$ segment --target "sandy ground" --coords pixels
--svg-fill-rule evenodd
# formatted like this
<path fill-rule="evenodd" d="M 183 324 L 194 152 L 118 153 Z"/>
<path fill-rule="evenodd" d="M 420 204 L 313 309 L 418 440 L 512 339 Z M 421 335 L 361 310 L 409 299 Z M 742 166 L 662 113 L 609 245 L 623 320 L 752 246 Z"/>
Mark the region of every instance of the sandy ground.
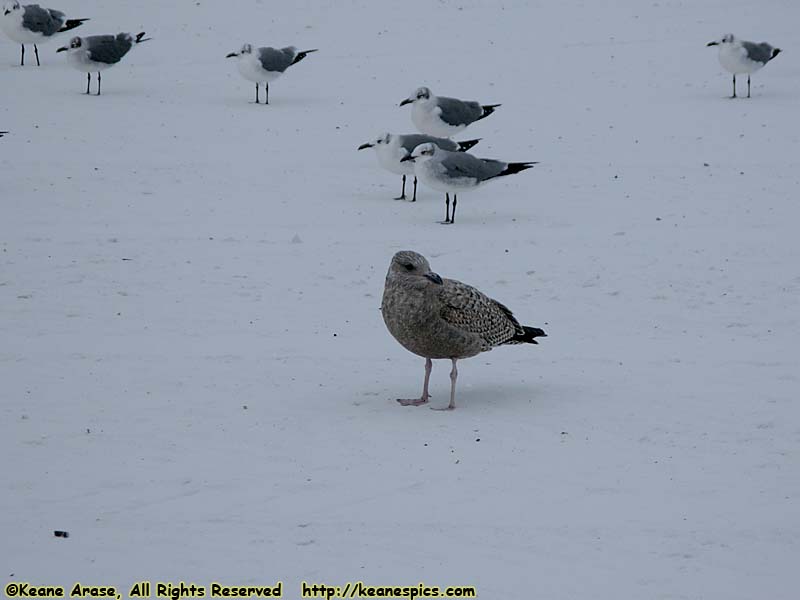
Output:
<path fill-rule="evenodd" d="M 300 581 L 477 586 L 481 598 L 795 599 L 800 517 L 799 303 L 800 67 L 793 44 L 800 7 L 795 1 L 550 3 L 406 2 L 63 2 L 54 7 L 90 19 L 80 34 L 146 30 L 152 38 L 103 75 L 103 96 L 82 96 L 86 77 L 68 67 L 55 42 L 40 47 L 43 67 L 18 67 L 19 46 L 0 39 L 0 129 L 12 132 L 0 141 L 0 460 L 0 578 L 66 586 L 76 581 L 127 586 L 138 580 L 250 583 L 284 580 L 286 597 L 298 597 Z M 438 273 L 473 284 L 511 307 L 523 323 L 543 327 L 551 334 L 538 346 L 503 347 L 460 364 L 458 410 L 444 414 L 395 404 L 420 392 L 424 364 L 389 337 L 379 311 L 383 280 L 392 253 L 408 247 L 426 255 Z M 397 104 L 420 84 L 438 93 L 503 105 L 460 137 L 483 137 L 475 155 L 542 164 L 461 198 L 457 225 L 443 228 L 441 194 L 421 188 L 417 204 L 393 201 L 401 182 L 356 147 L 382 131 L 411 132 L 410 110 Z M 253 104 L 254 91 L 224 56 L 245 43 L 320 49 L 271 86 L 269 107 Z M 706 42 L 727 32 L 784 47 L 784 53 L 753 78 L 753 99 L 729 100 L 730 80 Z M 434 404 L 447 404 L 449 364 L 436 362 L 431 383 Z"/>

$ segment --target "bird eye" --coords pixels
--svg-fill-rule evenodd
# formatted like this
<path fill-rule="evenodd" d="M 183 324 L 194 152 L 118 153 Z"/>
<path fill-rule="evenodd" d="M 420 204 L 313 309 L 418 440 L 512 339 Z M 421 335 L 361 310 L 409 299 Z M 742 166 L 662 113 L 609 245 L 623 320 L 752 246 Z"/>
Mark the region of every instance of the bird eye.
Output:
<path fill-rule="evenodd" d="M 407 271 L 411 271 L 414 269 L 414 265 L 409 263 L 408 263 L 404 265 L 403 265 Z"/>

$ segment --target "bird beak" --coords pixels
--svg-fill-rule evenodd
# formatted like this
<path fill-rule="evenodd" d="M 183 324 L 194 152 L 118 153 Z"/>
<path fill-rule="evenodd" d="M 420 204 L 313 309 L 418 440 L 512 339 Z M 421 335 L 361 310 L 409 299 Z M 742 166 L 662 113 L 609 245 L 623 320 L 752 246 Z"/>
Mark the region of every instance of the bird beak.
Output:
<path fill-rule="evenodd" d="M 718 45 L 720 43 L 717 41 L 714 41 L 707 43 L 707 47 Z"/>
<path fill-rule="evenodd" d="M 233 52 L 228 54 L 227 53 L 226 58 L 238 57 L 239 53 Z"/>
<path fill-rule="evenodd" d="M 407 104 L 409 104 L 413 102 L 413 100 L 409 98 L 407 98 L 402 101 L 399 106 L 401 107 Z"/>
<path fill-rule="evenodd" d="M 443 281 L 442 279 L 437 273 L 433 272 L 428 272 L 430 273 L 425 274 L 425 277 L 434 283 L 439 285 L 443 285 Z"/>
<path fill-rule="evenodd" d="M 56 50 L 57 54 L 59 52 L 66 51 L 69 49 L 66 47 L 61 47 Z"/>
<path fill-rule="evenodd" d="M 365 143 L 361 145 L 358 148 L 359 151 L 364 149 L 373 147 L 373 144 L 369 143 Z"/>
<path fill-rule="evenodd" d="M 411 155 L 406 155 L 399 161 L 401 162 L 412 161 L 412 162 L 416 159 Z"/>
<path fill-rule="evenodd" d="M 7 9 L 7 10 L 4 11 L 4 15 L 7 15 L 11 13 L 11 11 Z"/>

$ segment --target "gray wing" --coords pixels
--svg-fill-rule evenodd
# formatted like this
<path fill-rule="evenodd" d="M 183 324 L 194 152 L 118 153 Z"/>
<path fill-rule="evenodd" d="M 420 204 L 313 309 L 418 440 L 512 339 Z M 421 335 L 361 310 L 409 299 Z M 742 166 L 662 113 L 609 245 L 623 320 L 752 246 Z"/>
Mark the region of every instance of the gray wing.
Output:
<path fill-rule="evenodd" d="M 37 4 L 24 6 L 23 20 L 22 23 L 24 28 L 34 32 L 39 32 L 46 36 L 50 36 L 56 33 L 61 28 L 65 21 L 65 14 L 56 10 L 42 8 Z"/>
<path fill-rule="evenodd" d="M 108 35 L 90 36 L 84 39 L 87 45 L 90 60 L 107 64 L 113 64 L 118 63 L 121 59 L 131 48 L 133 44 L 132 37 L 126 33 L 122 33 L 115 35 Z"/>
<path fill-rule="evenodd" d="M 743 41 L 742 44 L 746 51 L 748 58 L 756 62 L 765 63 L 771 61 L 773 48 L 769 43 L 761 43 L 757 44 L 752 42 Z"/>
<path fill-rule="evenodd" d="M 296 54 L 295 48 L 289 47 L 278 49 L 268 47 L 258 48 L 258 55 L 260 63 L 265 70 L 272 72 L 284 72 L 292 63 Z"/>
<path fill-rule="evenodd" d="M 475 288 L 456 280 L 444 279 L 444 284 L 439 294 L 442 305 L 440 315 L 442 319 L 461 330 L 478 335 L 485 340 L 489 347 L 493 347 L 511 342 L 515 335 L 524 335 L 524 330 L 507 307 L 487 296 Z"/>
<path fill-rule="evenodd" d="M 465 152 L 448 152 L 446 156 L 441 163 L 445 170 L 448 177 L 456 178 L 461 177 L 475 179 L 480 182 L 490 179 L 499 175 L 507 168 L 507 163 L 500 161 L 488 159 L 481 159 Z"/>
<path fill-rule="evenodd" d="M 441 110 L 440 118 L 445 122 L 452 126 L 467 125 L 477 120 L 483 115 L 484 111 L 482 107 L 478 102 L 470 101 L 464 101 L 457 99 L 445 97 L 438 97 L 437 105 Z"/>
<path fill-rule="evenodd" d="M 423 134 L 410 134 L 401 136 L 401 144 L 408 154 L 412 153 L 417 146 L 424 143 L 433 143 L 443 150 L 452 151 L 457 151 L 459 147 L 458 143 L 446 138 L 441 138 Z"/>

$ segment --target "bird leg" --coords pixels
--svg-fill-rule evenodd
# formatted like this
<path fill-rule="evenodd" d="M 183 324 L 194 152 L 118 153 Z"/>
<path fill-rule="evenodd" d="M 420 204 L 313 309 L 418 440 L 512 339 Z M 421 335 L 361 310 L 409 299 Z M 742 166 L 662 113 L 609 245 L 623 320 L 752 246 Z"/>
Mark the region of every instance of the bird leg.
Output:
<path fill-rule="evenodd" d="M 417 182 L 417 178 L 415 175 L 414 182 L 414 189 L 413 193 L 412 202 L 415 202 L 416 200 Z"/>
<path fill-rule="evenodd" d="M 101 93 L 101 75 L 99 71 L 97 74 L 97 80 L 98 84 L 97 91 L 97 95 L 98 97 Z"/>
<path fill-rule="evenodd" d="M 450 402 L 448 406 L 441 408 L 431 407 L 432 410 L 451 410 L 455 409 L 455 394 L 456 384 L 458 373 L 456 365 L 457 359 L 453 358 L 452 361 L 453 366 L 450 375 L 451 383 L 451 387 Z"/>
<path fill-rule="evenodd" d="M 732 94 L 731 98 L 736 98 L 736 78 L 734 73 L 733 76 L 733 96 Z"/>
<path fill-rule="evenodd" d="M 440 222 L 442 224 L 449 224 L 451 223 L 449 210 L 450 204 L 449 193 L 446 193 L 446 217 L 444 221 Z"/>
<path fill-rule="evenodd" d="M 750 76 L 748 73 L 748 81 L 747 79 L 748 87 L 748 91 L 747 98 L 749 98 L 751 97 L 750 90 L 750 84 L 751 84 L 750 80 Z"/>
<path fill-rule="evenodd" d="M 36 44 L 34 44 L 35 56 L 36 56 L 37 66 L 40 66 L 40 63 L 38 53 L 38 48 Z"/>
<path fill-rule="evenodd" d="M 265 105 L 269 104 L 268 97 L 269 91 L 269 87 L 268 82 L 265 82 Z"/>
<path fill-rule="evenodd" d="M 24 44 L 21 44 L 21 61 L 20 65 L 23 66 L 24 66 L 24 59 L 25 51 Z"/>
<path fill-rule="evenodd" d="M 256 104 L 259 104 L 259 83 L 256 83 L 255 87 L 256 91 L 256 101 L 255 99 Z"/>
<path fill-rule="evenodd" d="M 404 406 L 418 406 L 427 403 L 429 398 L 428 388 L 429 390 L 429 381 L 432 369 L 432 361 L 430 358 L 426 358 L 423 390 L 421 398 L 417 399 L 398 399 L 397 402 Z"/>
<path fill-rule="evenodd" d="M 453 203 L 453 207 L 451 219 L 451 223 L 455 223 L 455 216 L 457 201 L 457 194 L 454 194 Z"/>
<path fill-rule="evenodd" d="M 90 93 L 90 86 L 91 76 L 90 72 L 87 72 L 87 87 L 86 94 L 89 95 Z"/>
<path fill-rule="evenodd" d="M 406 176 L 405 173 L 402 177 L 402 186 L 401 195 L 393 199 L 397 200 L 404 200 L 406 197 L 405 192 Z"/>

